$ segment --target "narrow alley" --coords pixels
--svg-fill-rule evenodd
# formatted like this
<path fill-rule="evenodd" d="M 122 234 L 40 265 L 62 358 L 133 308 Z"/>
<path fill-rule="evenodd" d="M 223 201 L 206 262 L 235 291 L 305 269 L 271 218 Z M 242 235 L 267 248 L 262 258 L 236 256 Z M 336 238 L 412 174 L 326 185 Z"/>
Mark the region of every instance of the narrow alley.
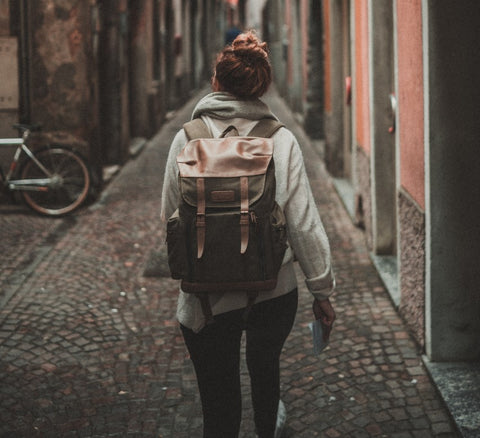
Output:
<path fill-rule="evenodd" d="M 164 276 L 166 268 L 160 255 L 164 244 L 164 229 L 159 216 L 164 163 L 172 136 L 190 116 L 194 103 L 209 90 L 205 88 L 173 114 L 136 159 L 129 161 L 104 191 L 99 200 L 75 216 L 58 221 L 29 215 L 19 208 L 0 215 L 0 253 L 2 267 L 9 261 L 6 221 L 18 224 L 16 255 L 19 265 L 1 278 L 0 341 L 0 437 L 134 437 L 192 438 L 201 436 L 201 410 L 194 373 L 174 317 L 178 283 Z M 282 395 L 287 411 L 286 437 L 394 437 L 398 438 L 457 437 L 456 429 L 422 362 L 421 353 L 395 309 L 370 259 L 363 232 L 353 225 L 317 152 L 276 91 L 272 90 L 266 99 L 273 111 L 299 138 L 318 207 L 331 241 L 338 288 L 334 298 L 338 318 L 333 331 L 330 347 L 319 357 L 313 355 L 308 323 L 312 321 L 311 299 L 299 274 L 300 305 L 294 328 L 286 344 L 282 358 Z M 246 368 L 242 371 L 244 410 L 241 437 L 254 437 Z M 22 224 L 40 231 L 28 240 L 21 240 Z M 29 261 L 21 258 L 22 250 L 28 253 L 34 238 L 37 250 Z"/>

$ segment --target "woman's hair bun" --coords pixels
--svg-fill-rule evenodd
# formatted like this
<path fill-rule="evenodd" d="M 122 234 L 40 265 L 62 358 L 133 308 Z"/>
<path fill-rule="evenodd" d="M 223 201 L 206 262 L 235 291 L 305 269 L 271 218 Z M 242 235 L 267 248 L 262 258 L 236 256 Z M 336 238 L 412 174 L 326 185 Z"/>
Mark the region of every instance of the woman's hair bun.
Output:
<path fill-rule="evenodd" d="M 263 95 L 267 90 L 272 80 L 271 65 L 268 57 L 267 44 L 259 39 L 253 31 L 248 31 L 237 36 L 231 45 L 227 45 L 217 58 L 215 68 L 215 78 L 222 91 L 226 91 L 241 99 L 254 99 Z"/>
<path fill-rule="evenodd" d="M 252 59 L 258 57 L 262 59 L 267 59 L 268 55 L 267 44 L 261 41 L 253 31 L 248 31 L 237 36 L 235 40 L 232 43 L 232 47 L 233 53 L 237 56 L 242 58 L 245 57 Z"/>

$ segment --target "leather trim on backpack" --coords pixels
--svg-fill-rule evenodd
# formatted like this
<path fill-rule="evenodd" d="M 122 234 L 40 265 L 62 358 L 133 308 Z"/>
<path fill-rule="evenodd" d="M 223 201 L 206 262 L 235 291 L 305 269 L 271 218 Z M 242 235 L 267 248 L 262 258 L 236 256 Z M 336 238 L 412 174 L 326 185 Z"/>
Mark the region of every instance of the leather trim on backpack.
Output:
<path fill-rule="evenodd" d="M 248 177 L 240 177 L 241 200 L 240 209 L 240 224 L 241 240 L 241 244 L 240 253 L 243 254 L 246 252 L 248 246 L 249 236 L 249 224 L 250 220 L 249 211 L 248 186 Z"/>
<path fill-rule="evenodd" d="M 206 218 L 205 214 L 206 212 L 205 189 L 205 183 L 204 178 L 198 178 L 196 182 L 197 182 L 197 210 L 196 219 L 197 241 L 197 259 L 201 258 L 203 254 L 205 244 L 206 226 Z"/>
<path fill-rule="evenodd" d="M 188 140 L 200 138 L 211 138 L 212 136 L 208 128 L 201 118 L 197 118 L 183 124 L 183 128 Z"/>

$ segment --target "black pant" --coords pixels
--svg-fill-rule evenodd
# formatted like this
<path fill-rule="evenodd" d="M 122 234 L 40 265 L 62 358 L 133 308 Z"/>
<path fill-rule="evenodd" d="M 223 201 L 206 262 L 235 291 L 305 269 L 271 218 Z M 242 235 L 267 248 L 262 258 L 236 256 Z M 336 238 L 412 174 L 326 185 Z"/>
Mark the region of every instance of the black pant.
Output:
<path fill-rule="evenodd" d="M 251 381 L 252 398 L 255 425 L 259 438 L 273 438 L 280 394 L 279 359 L 284 343 L 292 328 L 297 308 L 298 296 L 296 289 L 286 295 L 253 305 L 246 322 L 244 320 L 244 308 L 215 316 L 215 323 L 205 327 L 197 334 L 185 327 L 181 326 L 185 341 L 195 368 L 203 410 L 204 426 L 204 438 L 238 438 L 241 419 L 240 359 L 241 332 L 246 331 L 246 358 Z"/>

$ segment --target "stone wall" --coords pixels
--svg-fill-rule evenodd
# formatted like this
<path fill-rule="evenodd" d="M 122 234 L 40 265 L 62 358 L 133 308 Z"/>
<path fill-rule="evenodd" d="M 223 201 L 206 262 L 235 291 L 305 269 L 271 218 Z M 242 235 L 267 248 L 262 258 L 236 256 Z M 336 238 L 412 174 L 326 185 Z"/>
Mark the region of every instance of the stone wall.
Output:
<path fill-rule="evenodd" d="M 59 131 L 89 143 L 96 114 L 96 103 L 94 95 L 95 74 L 91 44 L 90 7 L 89 2 L 80 2 L 72 0 L 65 0 L 61 2 L 41 1 L 32 3 L 32 60 L 31 64 L 32 98 L 32 120 L 43 124 L 45 131 Z"/>
<path fill-rule="evenodd" d="M 400 191 L 398 195 L 398 209 L 400 233 L 400 292 L 401 296 L 399 310 L 403 318 L 419 345 L 424 346 L 425 321 L 425 215 L 418 206 L 406 192 Z"/>

